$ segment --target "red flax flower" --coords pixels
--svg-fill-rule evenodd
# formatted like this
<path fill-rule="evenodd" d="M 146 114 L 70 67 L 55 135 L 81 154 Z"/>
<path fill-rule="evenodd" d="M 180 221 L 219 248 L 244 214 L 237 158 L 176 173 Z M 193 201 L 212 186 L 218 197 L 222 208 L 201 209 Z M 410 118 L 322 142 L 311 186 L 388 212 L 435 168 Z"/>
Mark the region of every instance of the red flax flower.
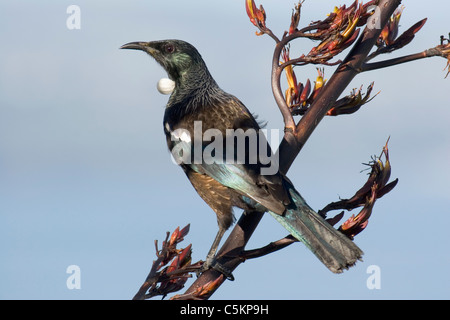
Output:
<path fill-rule="evenodd" d="M 312 88 L 310 80 L 308 78 L 305 84 L 299 82 L 295 88 L 289 88 L 286 92 L 287 101 L 293 115 L 303 115 L 307 111 L 309 107 L 322 89 L 326 82 L 326 79 L 324 79 L 324 68 L 317 68 L 318 74 L 314 83 L 314 87 Z M 289 80 L 290 75 L 287 71 L 288 83 L 295 83 Z M 294 93 L 289 99 L 287 95 L 290 93 Z"/>
<path fill-rule="evenodd" d="M 172 292 L 175 292 L 183 288 L 185 283 L 190 276 L 187 272 L 181 273 L 177 272 L 178 270 L 182 270 L 183 267 L 190 265 L 192 252 L 190 243 L 185 249 L 180 250 L 178 255 L 174 258 L 171 264 L 162 271 L 160 275 L 161 283 L 158 289 L 159 292 L 165 295 Z"/>
<path fill-rule="evenodd" d="M 291 35 L 297 30 L 300 19 L 300 13 L 302 4 L 304 0 L 297 4 L 293 10 L 291 18 L 291 23 L 290 25 L 288 34 Z"/>
<path fill-rule="evenodd" d="M 335 7 L 334 11 L 323 21 L 317 21 L 312 24 L 317 26 L 318 30 L 316 39 L 322 41 L 319 45 L 315 47 L 308 53 L 307 57 L 311 58 L 315 58 L 316 62 L 322 63 L 329 60 L 351 45 L 357 38 L 359 33 L 360 19 L 366 16 L 366 7 L 356 1 L 348 8 L 344 5 L 340 7 Z"/>
<path fill-rule="evenodd" d="M 440 52 L 440 55 L 447 59 L 447 64 L 444 70 L 446 69 L 448 70 L 446 75 L 445 78 L 450 74 L 450 32 L 449 34 L 449 38 L 446 39 L 444 36 L 441 36 L 441 44 L 435 48 Z M 446 41 L 447 43 L 445 44 L 444 42 Z"/>
<path fill-rule="evenodd" d="M 376 199 L 376 194 L 377 186 L 375 182 L 372 187 L 370 196 L 367 199 L 365 204 L 363 208 L 357 215 L 353 215 L 340 226 L 338 230 L 345 234 L 351 239 L 366 228 L 370 216 Z"/>
<path fill-rule="evenodd" d="M 337 101 L 329 110 L 326 115 L 330 116 L 334 116 L 346 114 L 351 114 L 357 111 L 365 104 L 371 101 L 379 92 L 371 98 L 369 98 L 374 86 L 373 81 L 368 87 L 365 95 L 361 93 L 362 87 L 358 90 L 354 89 L 353 90 L 350 95 L 343 98 Z"/>
<path fill-rule="evenodd" d="M 254 25 L 260 29 L 266 29 L 265 20 L 266 20 L 266 16 L 265 11 L 262 5 L 261 4 L 259 9 L 257 8 L 255 3 L 254 0 L 246 0 L 245 4 L 246 8 L 247 15 L 249 16 L 250 20 Z M 258 35 L 262 35 L 264 33 L 257 33 L 259 32 L 255 33 Z"/>
<path fill-rule="evenodd" d="M 357 234 L 361 232 L 367 226 L 369 217 L 371 216 L 375 201 L 393 189 L 398 182 L 398 178 L 388 184 L 391 172 L 391 167 L 389 158 L 387 142 L 380 157 L 376 158 L 369 164 L 371 168 L 371 172 L 367 181 L 350 199 L 346 199 L 331 203 L 318 213 L 325 217 L 328 211 L 340 209 L 351 210 L 355 208 L 363 206 L 363 208 L 357 215 L 353 215 L 339 227 L 340 231 L 352 239 Z M 331 224 L 335 224 L 342 218 L 343 214 L 342 213 L 332 218 L 327 220 Z M 383 154 L 385 157 L 385 163 L 381 159 Z"/>
<path fill-rule="evenodd" d="M 158 267 L 158 269 L 170 262 L 174 257 L 175 256 L 179 254 L 180 250 L 176 249 L 176 245 L 182 241 L 183 241 L 185 236 L 189 233 L 190 225 L 187 225 L 187 226 L 180 230 L 179 226 L 175 230 L 171 235 L 169 240 L 167 241 L 163 241 L 162 245 L 163 249 L 157 252 L 158 256 L 164 253 L 164 259 L 163 259 Z"/>
<path fill-rule="evenodd" d="M 414 38 L 416 33 L 423 27 L 427 20 L 426 18 L 421 20 L 415 24 L 399 36 L 397 37 L 399 29 L 399 23 L 404 7 L 401 7 L 396 9 L 396 10 L 382 31 L 378 40 L 376 44 L 378 48 L 376 52 L 377 54 L 382 53 L 388 53 L 401 48 L 405 46 L 411 42 Z"/>
<path fill-rule="evenodd" d="M 326 83 L 326 79 L 324 79 L 324 69 L 322 68 L 317 68 L 318 74 L 318 75 L 315 82 L 314 89 L 311 95 L 311 100 L 315 99 L 325 84 Z M 313 101 L 309 102 L 312 103 L 312 102 Z"/>
<path fill-rule="evenodd" d="M 404 9 L 404 6 L 400 6 L 402 7 L 397 8 L 382 31 L 378 40 L 377 45 L 388 45 L 386 46 L 392 45 L 397 37 L 398 33 L 399 23 L 402 13 Z"/>
<path fill-rule="evenodd" d="M 326 81 L 324 78 L 324 73 L 323 69 L 318 68 L 318 75 L 314 84 L 314 88 L 312 88 L 310 80 L 308 78 L 305 84 L 297 81 L 292 65 L 288 65 L 285 69 L 286 76 L 287 78 L 288 88 L 285 93 L 286 103 L 291 108 L 291 112 L 295 115 L 303 115 L 314 100 L 317 96 L 320 91 L 323 87 Z M 289 60 L 289 53 L 288 49 L 283 51 L 283 58 L 285 62 Z"/>
<path fill-rule="evenodd" d="M 299 92 L 299 88 L 297 82 L 296 76 L 294 72 L 293 67 L 292 65 L 288 65 L 284 70 L 285 71 L 288 87 L 285 93 L 285 96 L 286 102 L 288 106 L 292 106 L 293 102 L 295 105 L 295 102 L 298 98 Z M 282 55 L 283 60 L 282 63 L 287 62 L 290 60 L 289 53 L 289 46 L 287 46 L 283 48 Z"/>
<path fill-rule="evenodd" d="M 191 256 L 192 252 L 190 243 L 186 248 L 178 249 L 175 247 L 182 241 L 189 231 L 189 224 L 183 229 L 178 228 L 169 236 L 168 232 L 165 241 L 163 241 L 161 249 L 158 249 L 158 242 L 155 241 L 157 260 L 154 261 L 150 272 L 145 281 L 133 299 L 138 300 L 147 299 L 159 295 L 164 297 L 168 294 L 179 290 L 184 287 L 185 282 L 191 277 L 190 273 L 199 271 L 203 263 L 200 261 L 191 265 Z"/>

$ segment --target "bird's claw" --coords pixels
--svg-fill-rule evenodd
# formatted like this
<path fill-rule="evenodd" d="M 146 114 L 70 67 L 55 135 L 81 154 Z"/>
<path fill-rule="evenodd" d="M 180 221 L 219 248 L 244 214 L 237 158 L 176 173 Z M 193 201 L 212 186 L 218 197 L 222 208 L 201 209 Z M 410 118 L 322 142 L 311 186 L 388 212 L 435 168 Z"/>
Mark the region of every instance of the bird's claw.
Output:
<path fill-rule="evenodd" d="M 210 269 L 213 269 L 219 272 L 225 276 L 227 280 L 234 281 L 234 278 L 235 279 L 230 269 L 229 269 L 225 267 L 221 264 L 216 261 L 215 257 L 207 257 L 206 261 L 205 261 L 200 269 L 197 274 L 197 276 Z"/>
<path fill-rule="evenodd" d="M 225 276 L 227 280 L 234 281 L 234 277 L 230 269 L 227 268 L 220 264 L 215 261 L 214 260 L 214 264 L 210 267 L 213 269 L 219 272 Z"/>

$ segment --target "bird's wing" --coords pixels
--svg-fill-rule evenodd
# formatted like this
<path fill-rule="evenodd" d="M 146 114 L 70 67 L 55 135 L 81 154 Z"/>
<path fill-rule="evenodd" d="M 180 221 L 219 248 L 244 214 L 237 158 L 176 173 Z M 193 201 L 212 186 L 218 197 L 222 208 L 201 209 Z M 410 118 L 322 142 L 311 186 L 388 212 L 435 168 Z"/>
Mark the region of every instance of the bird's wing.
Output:
<path fill-rule="evenodd" d="M 248 163 L 249 159 L 255 159 L 250 153 L 257 149 L 258 154 L 263 151 L 259 148 L 251 148 L 250 143 L 246 143 L 244 149 L 234 146 L 234 157 L 231 162 L 230 158 L 226 158 L 226 152 L 224 152 L 224 162 L 219 162 L 207 163 L 206 162 L 189 164 L 191 168 L 198 173 L 205 174 L 226 186 L 237 191 L 239 193 L 252 199 L 261 204 L 266 208 L 279 214 L 283 214 L 285 210 L 285 206 L 289 204 L 291 200 L 285 187 L 284 178 L 277 169 L 269 174 L 265 174 L 263 169 L 269 167 L 272 163 L 264 164 L 261 163 L 259 155 L 257 156 L 255 161 Z M 232 96 L 227 100 L 223 101 L 220 105 L 215 105 L 214 108 L 218 123 L 215 128 L 221 127 L 237 129 L 242 129 L 244 133 L 253 128 L 256 133 L 256 142 L 253 140 L 259 147 L 265 144 L 265 152 L 272 153 L 266 139 L 265 135 L 261 132 L 258 123 L 248 110 L 237 98 Z M 242 155 L 245 151 L 245 162 L 243 163 L 238 161 Z M 223 145 L 226 146 L 225 140 Z"/>

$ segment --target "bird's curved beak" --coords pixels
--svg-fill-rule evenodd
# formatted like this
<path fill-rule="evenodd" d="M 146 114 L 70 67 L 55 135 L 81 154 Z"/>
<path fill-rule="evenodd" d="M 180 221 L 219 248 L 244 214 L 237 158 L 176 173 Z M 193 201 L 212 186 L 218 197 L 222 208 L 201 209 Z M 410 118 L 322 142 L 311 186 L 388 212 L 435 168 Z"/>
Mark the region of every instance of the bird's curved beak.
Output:
<path fill-rule="evenodd" d="M 125 44 L 120 47 L 120 49 L 130 49 L 143 50 L 145 51 L 148 44 L 147 42 L 131 42 L 126 44 Z"/>
<path fill-rule="evenodd" d="M 148 42 L 131 42 L 121 46 L 120 49 L 128 49 L 141 50 L 146 52 L 153 56 L 156 52 L 157 54 L 157 50 L 150 45 L 152 43 Z"/>

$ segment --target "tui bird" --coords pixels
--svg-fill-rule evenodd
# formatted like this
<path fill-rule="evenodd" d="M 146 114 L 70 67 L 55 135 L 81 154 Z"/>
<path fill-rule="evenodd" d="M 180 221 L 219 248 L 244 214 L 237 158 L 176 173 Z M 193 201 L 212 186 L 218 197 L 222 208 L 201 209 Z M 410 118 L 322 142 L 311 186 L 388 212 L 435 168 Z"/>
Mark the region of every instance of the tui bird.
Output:
<path fill-rule="evenodd" d="M 133 42 L 123 45 L 120 49 L 135 49 L 144 51 L 154 58 L 165 70 L 175 86 L 166 106 L 163 123 L 168 146 L 173 155 L 182 158 L 179 164 L 202 199 L 210 206 L 217 216 L 219 230 L 206 259 L 206 264 L 210 267 L 214 267 L 214 258 L 216 250 L 224 233 L 231 225 L 234 219 L 232 209 L 236 207 L 251 211 L 269 212 L 297 239 L 302 242 L 334 273 L 339 273 L 351 266 L 363 255 L 362 251 L 348 238 L 334 228 L 308 206 L 288 178 L 277 170 L 270 172 L 270 164 L 262 160 L 272 153 L 256 119 L 236 97 L 223 91 L 214 80 L 201 56 L 195 47 L 188 43 L 180 40 L 163 40 L 148 42 Z M 217 150 L 211 153 L 216 161 L 208 161 L 204 158 L 199 158 L 194 149 L 200 147 L 200 154 L 208 148 L 208 139 L 224 147 L 222 154 Z M 245 132 L 245 145 L 242 149 L 229 141 L 237 141 L 236 135 L 230 138 L 230 132 Z M 206 133 L 212 130 L 214 138 L 205 139 Z M 248 132 L 252 133 L 256 136 L 254 140 Z M 253 147 L 257 144 L 256 155 Z"/>

